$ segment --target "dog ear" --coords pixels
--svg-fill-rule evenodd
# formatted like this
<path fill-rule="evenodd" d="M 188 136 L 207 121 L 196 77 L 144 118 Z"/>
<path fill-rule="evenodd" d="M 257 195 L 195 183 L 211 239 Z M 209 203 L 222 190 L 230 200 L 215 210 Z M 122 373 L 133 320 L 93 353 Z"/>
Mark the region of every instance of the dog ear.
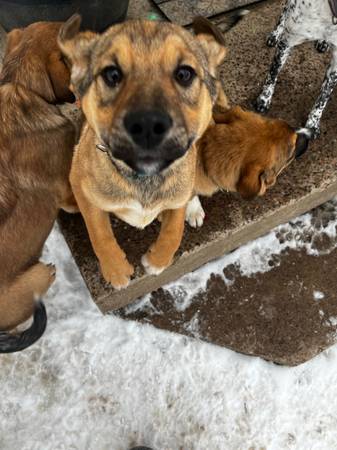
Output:
<path fill-rule="evenodd" d="M 223 62 L 227 52 L 225 46 L 225 40 L 223 34 L 226 33 L 238 23 L 248 12 L 247 10 L 243 10 L 238 13 L 227 16 L 226 17 L 219 26 L 217 26 L 204 17 L 198 16 L 194 18 L 192 26 L 195 33 L 198 39 L 208 55 L 211 63 L 213 63 L 216 68 Z"/>
<path fill-rule="evenodd" d="M 10 53 L 21 41 L 23 34 L 23 29 L 13 29 L 12 31 L 8 33 L 7 37 L 6 50 L 6 55 Z"/>
<path fill-rule="evenodd" d="M 228 110 L 223 112 L 217 112 L 213 114 L 213 118 L 216 124 L 229 124 L 238 120 L 239 120 L 244 117 L 245 111 L 239 106 L 235 106 Z"/>
<path fill-rule="evenodd" d="M 71 75 L 71 83 L 75 92 L 81 97 L 83 96 L 92 81 L 92 74 L 90 70 L 91 53 L 98 39 L 98 34 L 88 31 L 80 33 L 81 15 L 75 14 L 62 25 L 58 37 L 58 43 L 61 50 L 66 57 L 70 62 L 72 66 Z"/>
<path fill-rule="evenodd" d="M 220 30 L 211 22 L 207 19 L 201 16 L 197 16 L 193 22 L 193 29 L 198 38 L 206 52 L 213 67 L 211 67 L 211 74 L 215 77 L 218 66 L 222 63 L 225 58 L 227 51 L 225 47 L 225 40 Z M 222 86 L 221 81 L 218 80 L 216 84 L 217 96 L 214 108 L 221 111 L 226 111 L 229 107 L 229 103 Z"/>
<path fill-rule="evenodd" d="M 222 33 L 219 28 L 210 21 L 204 17 L 200 16 L 198 16 L 194 18 L 192 26 L 195 33 L 197 35 L 203 34 L 213 36 L 214 38 L 220 45 L 225 46 L 225 41 Z"/>
<path fill-rule="evenodd" d="M 261 185 L 261 189 L 259 193 L 259 195 L 264 195 L 267 189 L 275 184 L 277 178 L 274 170 L 272 169 L 267 168 L 261 173 L 260 177 Z"/>
<path fill-rule="evenodd" d="M 243 199 L 249 200 L 261 194 L 261 191 L 263 187 L 262 182 L 263 171 L 259 165 L 255 163 L 250 163 L 245 166 L 240 175 L 240 177 L 236 187 L 237 192 L 240 194 Z"/>
<path fill-rule="evenodd" d="M 24 85 L 26 87 L 40 96 L 50 103 L 55 103 L 55 97 L 47 67 L 47 61 L 41 58 L 39 54 L 35 52 L 30 52 L 28 57 L 24 38 L 23 40 L 21 35 L 14 30 L 15 32 L 9 40 L 9 45 L 5 58 L 1 74 L 1 80 L 4 82 L 12 82 Z"/>
<path fill-rule="evenodd" d="M 56 103 L 62 103 L 66 102 L 71 103 L 75 102 L 76 99 L 74 95 L 71 91 L 69 86 L 70 84 L 70 71 L 61 55 L 60 50 L 49 55 L 49 59 L 47 65 L 47 69 L 54 93 Z"/>
<path fill-rule="evenodd" d="M 223 36 L 221 32 L 217 27 L 204 17 L 199 16 L 194 19 L 193 24 L 193 29 L 196 35 L 199 42 L 204 50 L 208 56 L 209 60 L 211 64 L 211 73 L 214 77 L 216 70 L 220 64 L 224 61 L 227 51 L 225 47 L 225 42 Z"/>

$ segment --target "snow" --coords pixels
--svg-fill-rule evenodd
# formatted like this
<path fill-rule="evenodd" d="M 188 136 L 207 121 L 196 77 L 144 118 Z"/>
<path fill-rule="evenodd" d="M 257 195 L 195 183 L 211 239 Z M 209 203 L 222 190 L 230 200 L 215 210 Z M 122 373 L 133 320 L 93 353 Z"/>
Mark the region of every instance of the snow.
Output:
<path fill-rule="evenodd" d="M 314 299 L 318 301 L 321 300 L 325 298 L 325 294 L 323 292 L 319 291 L 314 291 L 313 295 Z"/>
<path fill-rule="evenodd" d="M 309 362 L 294 368 L 280 367 L 257 358 L 243 356 L 223 348 L 112 316 L 102 316 L 93 303 L 59 230 L 56 225 L 46 244 L 44 259 L 55 263 L 58 269 L 56 281 L 45 299 L 49 316 L 48 330 L 36 345 L 21 353 L 1 356 L 0 375 L 0 450 L 126 450 L 132 445 L 147 445 L 159 450 L 333 450 L 337 448 L 337 347 L 332 347 Z M 305 248 L 314 254 L 318 251 L 312 243 L 306 243 L 302 236 L 313 228 L 311 213 L 282 227 L 167 287 L 170 291 L 182 293 L 176 305 L 183 310 L 196 292 L 204 287 L 210 272 L 220 273 L 227 264 L 237 264 L 244 275 L 271 269 L 268 262 L 287 248 Z M 333 218 L 324 228 L 324 233 L 335 237 L 337 220 Z M 149 303 L 149 296 L 138 303 L 137 308 Z M 189 325 L 198 328 L 198 316 Z M 328 207 L 336 212 L 334 203 Z"/>
<path fill-rule="evenodd" d="M 179 280 L 166 286 L 166 290 L 175 298 L 175 307 L 180 313 L 189 307 L 195 295 L 201 290 L 205 290 L 209 278 L 213 273 L 219 276 L 229 285 L 235 281 L 227 279 L 224 273 L 224 268 L 233 265 L 238 267 L 241 274 L 247 276 L 252 276 L 257 273 L 269 271 L 274 267 L 279 265 L 280 260 L 276 257 L 289 249 L 298 250 L 305 249 L 308 254 L 316 256 L 325 252 L 330 252 L 337 247 L 337 230 L 336 226 L 337 220 L 337 200 L 333 200 L 320 209 L 326 221 L 324 224 L 315 220 L 310 212 L 299 217 L 290 223 L 281 225 L 273 230 L 268 234 L 244 245 L 224 257 L 207 264 L 200 269 L 185 275 Z M 127 308 L 128 313 L 146 309 L 149 314 L 152 309 L 155 313 L 155 308 L 151 302 L 151 295 L 147 295 Z M 330 245 L 324 250 L 317 250 L 317 240 L 323 236 L 327 237 Z M 316 300 L 324 299 L 324 293 L 314 291 L 313 295 Z"/>

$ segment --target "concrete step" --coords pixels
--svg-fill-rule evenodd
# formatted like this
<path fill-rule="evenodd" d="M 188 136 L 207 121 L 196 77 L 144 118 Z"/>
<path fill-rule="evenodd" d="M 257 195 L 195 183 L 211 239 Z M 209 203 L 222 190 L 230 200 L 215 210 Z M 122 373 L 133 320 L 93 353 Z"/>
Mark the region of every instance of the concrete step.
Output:
<path fill-rule="evenodd" d="M 309 360 L 336 342 L 337 320 L 337 238 L 336 234 L 337 218 L 337 200 L 313 210 L 311 214 L 280 227 L 261 241 L 257 241 L 219 261 L 163 289 L 158 290 L 149 297 L 117 312 L 124 318 L 150 323 L 159 328 L 177 332 L 223 346 L 248 355 L 258 356 L 278 364 L 293 366 Z M 206 272 L 207 288 L 203 287 Z M 212 274 L 207 280 L 207 274 L 211 270 Z"/>
<path fill-rule="evenodd" d="M 144 275 L 140 262 L 141 256 L 156 238 L 159 228 L 157 222 L 140 232 L 113 217 L 112 222 L 118 240 L 136 269 L 135 278 L 126 290 L 116 291 L 105 283 L 102 277 L 81 217 L 62 214 L 60 218 L 61 227 L 97 305 L 105 313 L 126 305 L 143 295 L 149 293 L 210 261 L 265 233 L 277 225 L 288 221 L 292 218 L 323 203 L 337 194 L 337 147 L 335 125 L 337 103 L 335 95 L 323 117 L 322 134 L 302 160 L 295 163 L 280 177 L 277 185 L 264 197 L 252 202 L 243 202 L 234 195 L 220 194 L 203 201 L 208 218 L 201 230 L 194 230 L 187 226 L 182 245 L 172 266 L 157 277 Z M 233 102 L 249 106 L 258 94 L 274 52 L 265 45 L 266 36 L 275 26 L 280 10 L 273 5 L 268 5 L 246 17 L 239 26 L 226 36 L 230 54 L 222 70 L 222 80 L 226 91 Z M 271 115 L 285 118 L 295 126 L 303 124 L 321 86 L 329 56 L 316 53 L 312 44 L 302 46 L 295 51 L 280 78 L 274 99 Z"/>

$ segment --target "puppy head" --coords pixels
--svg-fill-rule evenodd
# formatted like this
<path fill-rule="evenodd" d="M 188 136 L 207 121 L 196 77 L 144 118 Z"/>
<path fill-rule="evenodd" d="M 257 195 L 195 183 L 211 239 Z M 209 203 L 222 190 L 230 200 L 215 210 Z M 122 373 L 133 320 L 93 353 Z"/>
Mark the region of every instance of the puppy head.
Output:
<path fill-rule="evenodd" d="M 274 185 L 279 174 L 296 158 L 302 155 L 307 149 L 310 137 L 305 130 L 295 130 L 288 125 L 285 121 L 278 119 L 272 119 L 264 117 L 252 112 L 245 111 L 239 107 L 235 107 L 226 114 L 225 113 L 223 122 L 228 124 L 230 127 L 232 139 L 237 141 L 238 147 L 242 153 L 242 158 L 240 168 L 240 172 L 236 188 L 243 198 L 250 199 L 265 193 L 267 189 Z"/>
<path fill-rule="evenodd" d="M 81 99 L 82 108 L 90 125 L 95 131 L 99 141 L 108 147 L 112 157 L 120 161 L 135 172 L 148 175 L 157 174 L 185 155 L 194 142 L 202 135 L 211 120 L 212 108 L 217 95 L 217 87 L 215 77 L 217 69 L 225 54 L 225 49 L 211 34 L 203 33 L 194 36 L 183 28 L 170 23 L 151 21 L 132 21 L 113 26 L 101 35 L 89 32 L 79 33 L 80 17 L 75 15 L 61 29 L 59 37 L 59 45 L 66 56 L 72 63 L 71 83 L 74 90 Z"/>
<path fill-rule="evenodd" d="M 66 64 L 65 60 L 57 44 L 57 38 L 61 23 L 38 22 L 29 26 L 24 29 L 15 29 L 8 34 L 6 50 L 3 67 L 0 77 L 1 83 L 14 83 L 19 84 L 33 91 L 50 103 L 74 102 L 75 98 L 69 88 L 70 78 L 70 71 Z"/>

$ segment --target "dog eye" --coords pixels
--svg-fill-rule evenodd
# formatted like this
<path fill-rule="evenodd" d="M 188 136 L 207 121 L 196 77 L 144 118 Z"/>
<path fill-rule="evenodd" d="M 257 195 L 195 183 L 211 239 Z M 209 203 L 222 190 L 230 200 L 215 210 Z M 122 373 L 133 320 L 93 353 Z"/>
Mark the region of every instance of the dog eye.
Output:
<path fill-rule="evenodd" d="M 109 87 L 115 87 L 121 82 L 123 78 L 123 74 L 121 70 L 116 66 L 109 66 L 104 69 L 101 74 L 104 81 Z"/>
<path fill-rule="evenodd" d="M 177 68 L 174 75 L 176 80 L 181 86 L 185 87 L 189 87 L 192 83 L 195 77 L 196 77 L 196 73 L 194 69 L 192 67 L 185 65 L 184 65 Z"/>

